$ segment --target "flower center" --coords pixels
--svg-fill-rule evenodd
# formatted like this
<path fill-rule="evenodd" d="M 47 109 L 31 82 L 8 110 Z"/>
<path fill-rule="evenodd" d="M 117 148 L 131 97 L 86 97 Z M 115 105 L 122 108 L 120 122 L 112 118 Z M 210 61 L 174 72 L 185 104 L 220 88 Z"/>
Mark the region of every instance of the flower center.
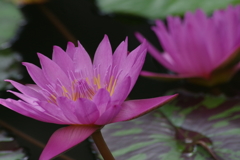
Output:
<path fill-rule="evenodd" d="M 117 80 L 118 79 L 116 79 L 112 76 L 111 76 L 108 84 L 107 88 L 106 88 L 110 94 L 110 96 L 112 96 L 114 92 L 116 86 Z"/>
<path fill-rule="evenodd" d="M 73 89 L 73 91 L 75 87 L 75 93 L 74 91 L 71 99 L 75 101 L 79 98 L 83 98 L 92 99 L 96 92 L 96 89 L 88 84 L 86 80 L 80 80 L 80 82 L 79 80 Z"/>
<path fill-rule="evenodd" d="M 75 101 L 79 98 L 86 98 L 92 100 L 94 96 L 97 92 L 99 89 L 103 88 L 107 90 L 109 92 L 110 96 L 112 96 L 115 90 L 116 85 L 117 83 L 117 79 L 112 76 L 107 80 L 106 79 L 104 84 L 101 80 L 101 78 L 99 74 L 98 76 L 96 76 L 91 80 L 89 80 L 89 78 L 78 80 L 74 80 L 72 83 L 70 88 L 66 88 L 65 86 L 61 85 L 55 89 L 50 89 L 53 91 L 48 98 L 48 102 L 52 103 L 56 103 L 56 100 L 58 96 L 63 96 L 74 101 Z"/>

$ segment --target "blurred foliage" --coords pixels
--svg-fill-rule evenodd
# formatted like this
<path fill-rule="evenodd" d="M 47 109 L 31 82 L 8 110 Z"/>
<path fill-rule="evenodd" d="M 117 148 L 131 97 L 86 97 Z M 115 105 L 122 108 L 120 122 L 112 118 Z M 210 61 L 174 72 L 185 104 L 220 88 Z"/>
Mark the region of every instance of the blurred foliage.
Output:
<path fill-rule="evenodd" d="M 21 15 L 17 7 L 9 1 L 4 0 L 0 0 L 0 45 L 5 42 L 9 40 L 11 40 L 9 39 L 15 35 L 16 28 L 17 29 L 21 19 Z"/>
<path fill-rule="evenodd" d="M 7 135 L 7 132 L 2 129 L 0 129 L 0 159 L 3 160 L 27 160 L 28 158 L 25 153 L 24 154 L 23 148 L 20 148 L 17 142 L 11 137 Z"/>
<path fill-rule="evenodd" d="M 11 85 L 7 82 L 3 81 L 6 79 L 16 79 L 14 80 L 21 79 L 22 77 L 21 72 L 21 68 L 20 64 L 21 58 L 19 54 L 15 53 L 14 54 L 10 48 L 4 48 L 6 49 L 0 48 L 0 84 L 0 90 L 2 90 L 10 88 Z"/>
<path fill-rule="evenodd" d="M 109 13 L 126 14 L 144 17 L 148 19 L 153 19 L 164 18 L 170 15 L 178 15 L 182 16 L 187 11 L 194 11 L 199 8 L 203 9 L 207 14 L 211 14 L 214 10 L 224 8 L 229 5 L 235 5 L 240 3 L 240 0 L 96 0 L 96 2 L 98 6 L 103 13 Z"/>
<path fill-rule="evenodd" d="M 135 160 L 135 159 L 142 160 L 148 159 L 161 160 L 239 160 L 240 158 L 239 150 L 240 146 L 240 126 L 239 122 L 240 118 L 240 102 L 239 98 L 229 98 L 204 95 L 192 95 L 188 93 L 181 93 L 176 99 L 157 110 L 137 119 L 130 121 L 114 124 L 106 126 L 102 129 L 103 135 L 109 147 L 116 159 Z"/>
<path fill-rule="evenodd" d="M 182 97 L 161 109 L 136 120 L 106 126 L 103 130 L 106 140 L 117 159 L 139 160 L 143 159 L 180 160 L 211 160 L 213 159 L 208 150 L 199 144 L 204 142 L 210 150 L 217 154 L 221 158 L 232 160 L 238 160 L 240 156 L 238 149 L 240 148 L 240 132 L 239 128 L 240 112 L 240 100 L 228 99 L 221 97 L 217 98 L 211 97 L 182 95 Z M 89 6 L 83 5 L 83 1 L 65 1 L 56 0 L 51 2 L 48 6 L 58 18 L 60 18 L 73 33 L 77 37 L 86 44 L 88 49 L 93 49 L 92 45 L 97 45 L 99 39 L 105 33 L 111 36 L 114 43 L 119 43 L 119 40 L 133 29 L 130 27 L 124 31 L 123 27 L 117 23 L 113 22 L 111 18 L 99 17 L 89 11 Z M 104 13 L 116 13 L 144 17 L 149 19 L 164 18 L 168 15 L 182 15 L 187 11 L 192 11 L 200 7 L 202 8 L 209 14 L 215 9 L 224 8 L 229 4 L 235 4 L 240 3 L 240 0 L 194 0 L 190 1 L 186 0 L 171 0 L 167 1 L 155 0 L 97 0 L 98 5 Z M 18 47 L 28 61 L 33 61 L 32 53 L 36 50 L 47 54 L 49 48 L 54 44 L 66 44 L 64 39 L 45 17 L 40 14 L 36 6 L 32 5 L 25 5 L 24 11 L 29 18 L 27 25 L 22 28 L 22 35 L 18 37 L 19 41 Z M 19 12 L 16 7 L 7 0 L 0 0 L 0 45 L 9 40 L 14 36 L 15 31 L 21 19 Z M 10 78 L 15 79 L 22 78 L 19 69 L 19 62 L 21 59 L 18 54 L 12 53 L 11 49 L 2 47 L 0 50 L 0 90 L 5 89 L 7 84 L 2 80 Z M 141 86 L 137 86 L 140 90 L 137 95 L 139 97 L 140 93 L 149 96 L 154 91 L 147 91 L 143 86 L 147 88 L 152 84 L 144 82 Z M 44 2 L 41 0 L 16 0 L 21 4 L 28 4 L 34 2 Z M 12 154 L 18 156 L 23 157 L 23 153 L 21 149 L 16 149 Z M 161 88 L 171 85 L 165 83 L 158 83 Z M 158 87 L 151 87 L 158 92 Z M 3 143 L 0 140 L 0 150 Z M 4 156 L 5 150 L 0 155 Z M 135 42 L 130 41 L 130 45 Z M 81 151 L 87 152 L 83 148 Z M 133 40 L 132 36 L 129 40 Z"/>
<path fill-rule="evenodd" d="M 17 7 L 9 1 L 4 0 L 0 0 L 0 90 L 2 90 L 8 88 L 8 83 L 4 82 L 4 80 L 9 78 L 16 79 L 20 79 L 21 77 L 20 72 L 19 63 L 21 59 L 19 55 L 15 53 L 12 53 L 12 50 L 8 47 L 8 43 L 7 43 L 16 33 L 16 29 L 18 28 L 21 17 L 20 13 Z"/>

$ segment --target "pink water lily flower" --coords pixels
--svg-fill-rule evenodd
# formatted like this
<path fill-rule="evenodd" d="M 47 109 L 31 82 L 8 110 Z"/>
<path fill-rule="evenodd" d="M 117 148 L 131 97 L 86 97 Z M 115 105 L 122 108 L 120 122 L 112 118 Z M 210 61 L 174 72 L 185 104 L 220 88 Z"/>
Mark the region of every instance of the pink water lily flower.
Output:
<path fill-rule="evenodd" d="M 53 53 L 52 60 L 42 54 L 38 54 L 41 65 L 41 69 L 30 63 L 23 62 L 36 85 L 23 85 L 13 81 L 8 80 L 12 85 L 18 89 L 21 93 L 10 91 L 22 100 L 4 99 L 0 99 L 1 104 L 21 114 L 41 121 L 58 124 L 71 125 L 55 131 L 49 140 L 41 155 L 40 160 L 48 160 L 74 146 L 84 140 L 97 130 L 102 128 L 105 125 L 111 123 L 130 120 L 142 115 L 174 98 L 176 95 L 160 97 L 149 99 L 134 100 L 124 101 L 133 87 L 139 75 L 145 59 L 146 51 L 146 47 L 144 43 L 129 53 L 127 49 L 127 40 L 121 43 L 117 48 L 113 54 L 108 38 L 106 35 L 97 48 L 93 62 L 91 60 L 88 54 L 79 42 L 76 48 L 72 43 L 68 43 L 66 52 L 60 48 L 55 46 Z"/>
<path fill-rule="evenodd" d="M 163 22 L 159 20 L 156 21 L 156 25 L 152 28 L 160 42 L 164 51 L 162 53 L 159 51 L 152 45 L 148 41 L 148 51 L 158 62 L 174 73 L 172 74 L 166 74 L 152 73 L 144 70 L 141 74 L 144 76 L 159 78 L 189 78 L 198 82 L 205 82 L 210 84 L 220 83 L 229 80 L 239 68 L 240 66 L 237 60 L 239 59 L 240 37 L 240 6 L 232 7 L 234 6 L 230 6 L 225 10 L 221 10 L 215 11 L 211 17 L 207 17 L 202 10 L 198 10 L 194 13 L 187 12 L 182 21 L 180 17 L 167 17 L 167 27 Z M 139 40 L 143 42 L 144 38 L 141 34 L 137 33 L 136 35 Z"/>

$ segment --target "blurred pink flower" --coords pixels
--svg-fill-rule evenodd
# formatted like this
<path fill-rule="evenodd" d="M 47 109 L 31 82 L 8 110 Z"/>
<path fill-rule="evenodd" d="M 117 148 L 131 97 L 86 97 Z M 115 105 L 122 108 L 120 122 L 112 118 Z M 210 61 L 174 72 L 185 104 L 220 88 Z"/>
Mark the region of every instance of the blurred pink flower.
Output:
<path fill-rule="evenodd" d="M 134 100 L 124 101 L 133 87 L 138 77 L 144 62 L 146 53 L 146 48 L 144 43 L 128 54 L 127 47 L 127 40 L 119 45 L 113 54 L 108 38 L 106 35 L 96 50 L 93 63 L 85 50 L 79 42 L 78 47 L 76 47 L 70 42 L 65 53 L 61 48 L 55 46 L 53 53 L 52 60 L 41 54 L 38 54 L 42 69 L 30 63 L 23 62 L 26 67 L 31 77 L 35 81 L 36 85 L 23 85 L 13 81 L 7 80 L 21 92 L 8 91 L 22 99 L 17 101 L 12 99 L 0 99 L 1 104 L 21 114 L 41 121 L 58 124 L 71 125 L 63 128 L 56 131 L 51 137 L 41 155 L 40 160 L 50 159 L 55 156 L 63 152 L 81 142 L 91 135 L 95 131 L 102 128 L 106 124 L 134 119 L 144 114 L 174 98 L 176 95 L 160 97 L 150 99 Z"/>
<path fill-rule="evenodd" d="M 206 83 L 217 83 L 229 80 L 239 68 L 239 64 L 236 57 L 239 56 L 240 38 L 240 6 L 232 7 L 234 6 L 230 6 L 225 10 L 221 10 L 215 11 L 211 17 L 207 17 L 201 10 L 198 10 L 194 13 L 186 13 L 183 21 L 178 17 L 167 17 L 167 26 L 159 20 L 156 21 L 156 25 L 152 28 L 160 42 L 164 51 L 163 53 L 159 52 L 154 46 L 148 43 L 148 51 L 155 59 L 165 67 L 175 73 L 172 74 L 163 74 L 153 73 L 146 71 L 142 71 L 141 75 L 150 77 L 161 78 L 192 78 L 195 80 L 206 80 Z M 142 43 L 144 40 L 143 36 L 137 32 L 136 36 Z"/>

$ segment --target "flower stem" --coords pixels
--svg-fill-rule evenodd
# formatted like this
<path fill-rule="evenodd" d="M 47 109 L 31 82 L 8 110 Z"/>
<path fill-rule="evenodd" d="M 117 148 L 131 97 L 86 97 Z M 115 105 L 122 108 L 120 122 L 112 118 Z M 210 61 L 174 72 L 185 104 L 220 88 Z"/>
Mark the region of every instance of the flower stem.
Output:
<path fill-rule="evenodd" d="M 92 137 L 99 151 L 104 159 L 105 160 L 115 160 L 113 156 L 105 142 L 103 138 L 102 134 L 100 130 L 98 130 L 92 134 Z"/>

